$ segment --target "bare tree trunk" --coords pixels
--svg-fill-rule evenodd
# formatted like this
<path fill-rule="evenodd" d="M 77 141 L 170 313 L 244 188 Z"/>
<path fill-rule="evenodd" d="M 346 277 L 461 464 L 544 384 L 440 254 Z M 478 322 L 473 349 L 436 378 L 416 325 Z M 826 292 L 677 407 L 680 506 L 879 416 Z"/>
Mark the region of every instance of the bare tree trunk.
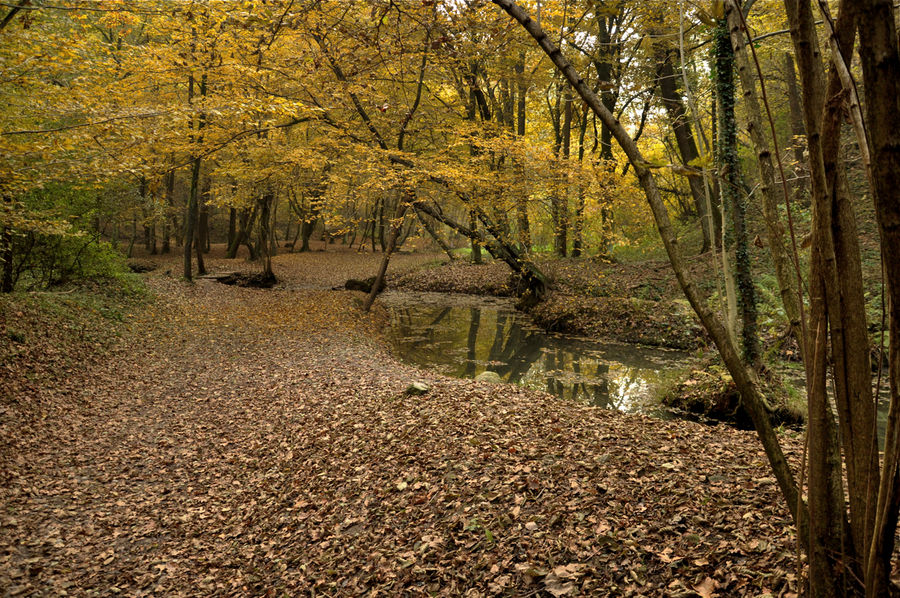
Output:
<path fill-rule="evenodd" d="M 585 196 L 585 188 L 579 177 L 579 181 L 577 188 L 576 202 L 574 215 L 572 257 L 581 257 L 583 250 L 584 242 L 583 238 L 584 220 Z M 583 164 L 585 153 L 585 138 L 588 121 L 589 110 L 586 108 L 580 117 L 578 147 L 578 158 L 579 168 Z"/>
<path fill-rule="evenodd" d="M 259 200 L 259 225 L 257 251 L 263 259 L 263 268 L 265 276 L 274 276 L 272 269 L 270 238 L 271 232 L 270 228 L 271 224 L 271 218 L 272 204 L 274 200 L 274 194 L 271 190 L 267 190 L 261 196 Z"/>
<path fill-rule="evenodd" d="M 569 173 L 569 163 L 571 144 L 571 129 L 573 114 L 573 97 L 567 87 L 565 94 L 563 112 L 563 122 L 561 132 L 561 148 L 563 163 L 563 173 L 560 173 L 560 186 L 553 199 L 555 204 L 554 239 L 555 250 L 558 256 L 563 257 L 567 256 Z"/>
<path fill-rule="evenodd" d="M 426 231 L 440 248 L 445 252 L 451 261 L 458 259 L 449 246 L 438 234 L 433 225 L 426 219 L 422 217 L 420 213 L 416 210 L 416 215 Z"/>
<path fill-rule="evenodd" d="M 400 234 L 406 212 L 410 204 L 405 202 L 399 207 L 396 219 L 391 223 L 389 235 L 387 243 L 378 272 L 377 273 L 372 288 L 363 305 L 363 312 L 369 312 L 377 296 L 381 291 L 390 259 L 397 246 L 398 238 Z"/>
<path fill-rule="evenodd" d="M 803 110 L 808 143 L 813 229 L 810 274 L 810 335 L 816 335 L 807 342 L 807 353 L 812 357 L 813 346 L 820 346 L 807 369 L 809 394 L 810 514 L 816 524 L 810 526 L 810 590 L 813 596 L 845 595 L 859 587 L 851 582 L 860 578 L 859 549 L 869 536 L 869 499 L 874 493 L 872 486 L 878 478 L 877 452 L 873 449 L 875 420 L 867 366 L 864 373 L 850 374 L 846 366 L 868 361 L 868 347 L 857 241 L 846 236 L 856 234 L 854 217 L 848 201 L 839 199 L 841 184 L 838 177 L 830 180 L 826 168 L 840 170 L 839 148 L 840 124 L 839 105 L 828 107 L 828 94 L 840 89 L 840 80 L 833 80 L 827 93 L 813 14 L 808 0 L 784 0 L 803 87 Z M 830 406 L 825 397 L 825 373 L 824 338 L 827 326 L 830 331 L 836 403 L 841 422 L 850 504 L 850 520 L 846 518 L 839 448 L 833 439 L 836 433 Z M 853 31 L 845 28 L 849 23 L 845 13 L 842 31 L 852 37 Z"/>
<path fill-rule="evenodd" d="M 787 83 L 787 87 L 790 111 L 790 121 L 793 138 L 791 142 L 795 162 L 793 188 L 794 196 L 798 201 L 802 199 L 803 193 L 807 186 L 804 181 L 805 172 L 802 167 L 805 162 L 804 151 L 804 145 L 801 140 L 806 134 L 803 116 L 802 103 L 796 80 L 796 75 L 793 57 L 790 52 L 785 52 L 784 76 Z M 805 206 L 809 203 L 801 201 Z"/>
<path fill-rule="evenodd" d="M 192 253 L 195 235 L 195 231 L 198 212 L 198 192 L 201 163 L 199 156 L 192 161 L 192 166 L 190 188 L 188 202 L 185 217 L 183 256 L 183 272 L 185 279 L 192 280 Z"/>
<path fill-rule="evenodd" d="M 472 262 L 479 265 L 483 263 L 483 260 L 481 250 L 481 245 L 477 238 L 473 237 L 470 244 L 472 257 Z M 473 230 L 477 230 L 477 218 L 474 210 L 470 210 L 469 215 L 469 225 Z"/>
<path fill-rule="evenodd" d="M 184 278 L 192 281 L 192 269 L 191 256 L 198 214 L 198 203 L 199 181 L 202 158 L 198 155 L 193 158 L 189 198 L 186 212 L 183 257 L 184 255 Z M 202 142 L 205 123 L 205 115 L 201 112 L 197 123 L 196 138 L 191 141 Z M 207 75 L 203 72 L 199 86 L 200 96 L 206 97 Z M 194 93 L 194 76 L 190 74 L 188 92 L 188 103 L 192 104 Z M 202 259 L 201 251 L 197 255 Z M 193 131 L 193 118 L 191 125 Z"/>
<path fill-rule="evenodd" d="M 0 292 L 5 293 L 9 293 L 14 290 L 15 282 L 13 263 L 14 254 L 13 237 L 13 230 L 9 227 L 3 227 L 0 231 L 0 262 L 2 262 L 2 276 L 0 276 Z M 3 196 L 3 203 L 12 208 L 12 199 L 8 196 Z"/>
<path fill-rule="evenodd" d="M 227 237 L 227 247 L 230 248 L 234 242 L 237 232 L 237 212 L 235 208 L 229 208 L 229 221 Z"/>
<path fill-rule="evenodd" d="M 683 166 L 688 166 L 699 157 L 699 153 L 694 138 L 690 122 L 687 117 L 682 97 L 677 90 L 676 82 L 677 78 L 671 62 L 671 54 L 665 50 L 658 62 L 658 84 L 659 93 L 667 112 L 676 141 Z M 689 174 L 687 178 L 695 210 L 701 223 L 702 241 L 701 253 L 705 253 L 711 250 L 713 246 L 713 232 L 710 227 L 711 221 L 706 209 L 706 194 L 702 177 L 698 174 Z"/>
<path fill-rule="evenodd" d="M 525 52 L 521 50 L 515 69 L 517 76 L 517 103 L 516 134 L 520 139 L 524 137 L 526 129 L 526 112 L 527 84 L 524 75 Z M 516 204 L 519 242 L 525 252 L 530 251 L 532 244 L 526 191 L 522 189 L 519 193 Z"/>
<path fill-rule="evenodd" d="M 170 214 L 174 221 L 175 214 L 174 205 L 174 191 L 175 175 L 174 170 L 170 170 L 165 177 L 165 208 L 166 212 L 163 217 L 162 222 L 162 242 L 161 253 L 168 254 L 171 250 L 170 240 L 169 219 Z"/>
<path fill-rule="evenodd" d="M 209 208 L 211 181 L 209 175 L 203 177 L 200 201 L 199 204 L 199 213 L 197 233 L 197 239 L 202 253 L 208 253 L 210 249 L 209 226 Z"/>
<path fill-rule="evenodd" d="M 137 239 L 138 235 L 137 217 L 136 213 L 133 213 L 132 218 L 132 230 L 130 239 L 126 254 L 129 259 L 133 256 L 133 249 Z"/>
<path fill-rule="evenodd" d="M 879 488 L 874 532 L 865 574 L 868 596 L 875 596 L 886 588 L 891 570 L 890 565 L 900 504 L 900 258 L 900 137 L 900 55 L 893 3 L 889 0 L 860 0 L 856 4 L 857 27 L 860 32 L 860 58 L 866 95 L 866 116 L 869 134 L 868 143 L 872 165 L 873 193 L 882 246 L 882 254 L 887 285 L 890 325 L 889 364 L 891 404 L 888 416 L 883 469 Z"/>

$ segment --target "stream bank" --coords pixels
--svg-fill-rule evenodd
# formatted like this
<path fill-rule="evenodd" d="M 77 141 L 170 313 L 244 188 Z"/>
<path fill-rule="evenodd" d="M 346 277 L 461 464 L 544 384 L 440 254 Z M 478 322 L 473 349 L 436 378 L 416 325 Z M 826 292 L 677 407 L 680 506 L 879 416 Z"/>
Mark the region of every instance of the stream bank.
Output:
<path fill-rule="evenodd" d="M 676 360 L 656 385 L 642 400 L 647 407 L 647 395 L 652 393 L 656 408 L 646 410 L 658 414 L 671 410 L 691 418 L 723 422 L 745 428 L 752 427 L 731 378 L 720 364 L 707 336 L 692 310 L 684 299 L 667 263 L 650 261 L 642 263 L 617 264 L 594 258 L 580 260 L 541 258 L 539 265 L 553 281 L 553 290 L 546 300 L 529 309 L 527 313 L 534 327 L 566 337 L 635 347 L 642 351 L 655 347 L 690 352 Z M 389 288 L 407 292 L 463 293 L 484 297 L 513 297 L 516 281 L 504 264 L 494 262 L 478 265 L 456 262 L 430 263 L 394 276 L 389 281 Z M 770 372 L 764 379 L 775 425 L 795 425 L 803 422 L 806 406 L 790 382 Z M 780 337 L 767 340 L 769 346 L 779 343 L 785 346 L 776 351 L 791 353 Z M 699 258 L 691 263 L 698 272 L 709 265 Z"/>

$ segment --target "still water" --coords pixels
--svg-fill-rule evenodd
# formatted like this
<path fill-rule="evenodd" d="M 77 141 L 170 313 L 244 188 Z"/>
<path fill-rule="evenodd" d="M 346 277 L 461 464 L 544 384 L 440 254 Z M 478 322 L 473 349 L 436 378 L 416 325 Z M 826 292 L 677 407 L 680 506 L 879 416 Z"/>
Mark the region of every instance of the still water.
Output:
<path fill-rule="evenodd" d="M 630 344 L 601 342 L 565 335 L 546 333 L 532 324 L 527 316 L 515 310 L 512 301 L 507 299 L 433 293 L 387 292 L 380 298 L 391 314 L 391 327 L 387 334 L 399 357 L 406 362 L 455 377 L 472 378 L 487 370 L 495 372 L 505 381 L 549 392 L 561 397 L 628 412 L 640 412 L 665 417 L 667 413 L 658 402 L 658 391 L 687 365 L 688 354 L 682 352 Z"/>

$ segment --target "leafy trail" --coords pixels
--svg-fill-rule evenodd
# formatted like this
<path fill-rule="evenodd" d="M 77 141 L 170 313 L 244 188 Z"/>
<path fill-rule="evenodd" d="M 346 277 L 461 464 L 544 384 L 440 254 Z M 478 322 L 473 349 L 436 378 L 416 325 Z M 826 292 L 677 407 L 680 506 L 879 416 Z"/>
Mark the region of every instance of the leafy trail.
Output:
<path fill-rule="evenodd" d="M 71 405 L 66 413 L 53 412 L 24 435 L 0 492 L 0 585 L 11 595 L 352 595 L 649 595 L 668 596 L 789 595 L 796 590 L 794 546 L 790 526 L 754 435 L 680 421 L 664 422 L 573 404 L 513 386 L 449 379 L 397 363 L 376 340 L 383 316 L 361 317 L 355 305 L 360 295 L 346 292 L 243 289 L 206 280 L 189 287 L 163 274 L 149 277 L 158 300 L 138 315 L 116 351 L 104 361 L 40 390 Z M 317 260 L 332 260 L 331 277 L 342 260 L 353 264 L 358 256 L 313 254 L 280 256 L 275 271 L 297 287 L 308 283 Z M 433 390 L 419 398 L 402 392 L 413 379 L 428 380 Z M 795 459 L 799 443 L 789 442 Z"/>

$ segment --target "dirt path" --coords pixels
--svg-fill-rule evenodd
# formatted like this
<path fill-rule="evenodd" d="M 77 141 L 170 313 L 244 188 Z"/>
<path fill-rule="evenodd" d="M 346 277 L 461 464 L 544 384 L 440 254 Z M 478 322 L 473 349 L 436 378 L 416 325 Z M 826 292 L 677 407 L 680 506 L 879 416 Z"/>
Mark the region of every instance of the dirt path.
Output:
<path fill-rule="evenodd" d="M 5 595 L 137 596 L 576 595 L 788 595 L 796 589 L 792 535 L 756 439 L 748 433 L 681 422 L 661 422 L 568 403 L 514 387 L 448 379 L 399 364 L 372 340 L 384 322 L 377 314 L 362 319 L 355 308 L 359 295 L 343 292 L 240 289 L 204 280 L 190 287 L 162 274 L 150 278 L 159 299 L 136 319 L 121 347 L 104 363 L 50 392 L 73 403 L 70 411 L 37 424 L 15 457 L 0 494 L 0 591 Z M 298 285 L 347 274 L 351 257 L 311 255 L 282 257 L 275 265 Z M 434 387 L 422 398 L 402 393 L 413 379 L 427 379 Z"/>

